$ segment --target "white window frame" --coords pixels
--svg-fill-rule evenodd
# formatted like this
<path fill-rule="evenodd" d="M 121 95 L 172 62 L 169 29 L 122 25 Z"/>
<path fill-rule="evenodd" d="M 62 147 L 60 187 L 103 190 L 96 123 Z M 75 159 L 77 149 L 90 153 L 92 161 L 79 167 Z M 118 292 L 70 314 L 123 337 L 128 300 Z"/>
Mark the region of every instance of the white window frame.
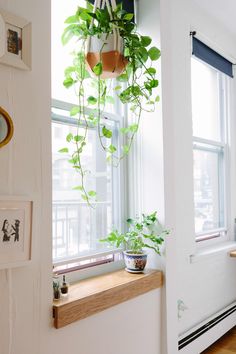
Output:
<path fill-rule="evenodd" d="M 118 268 L 120 264 L 122 249 L 113 249 L 105 251 L 93 253 L 69 259 L 63 259 L 59 261 L 53 262 L 53 266 L 58 274 L 72 271 L 89 268 L 92 266 L 104 265 L 105 263 L 116 262 Z M 125 220 L 127 213 L 127 199 L 126 195 L 127 175 L 127 164 L 121 161 L 118 168 L 113 166 L 112 170 L 112 174 L 114 177 L 113 183 L 118 184 L 119 186 L 119 191 L 113 189 L 113 193 L 117 194 L 112 199 L 118 201 L 118 206 L 113 207 L 113 216 L 112 214 L 113 223 L 117 228 L 123 230 L 123 225 L 122 220 Z M 108 119 L 117 125 L 117 136 L 114 135 L 115 143 L 118 147 L 118 151 L 124 142 L 121 136 L 118 142 L 118 132 L 120 128 L 125 126 L 125 122 L 126 120 L 122 111 L 122 107 L 118 100 L 115 100 L 115 108 L 116 114 L 108 112 L 102 112 L 102 119 L 107 122 Z M 54 108 L 70 112 L 71 108 L 75 106 L 75 104 L 55 99 L 52 99 L 52 108 Z M 70 117 L 63 117 L 52 112 L 51 117 L 52 121 L 71 124 L 76 125 L 77 120 Z M 85 114 L 89 114 L 92 110 L 89 108 L 85 108 Z M 70 268 L 70 264 L 76 264 L 76 266 Z M 114 256 L 111 261 L 110 256 Z M 92 127 L 89 129 L 97 129 Z"/>
<path fill-rule="evenodd" d="M 231 238 L 230 233 L 230 221 L 231 217 L 230 202 L 230 187 L 231 183 L 230 172 L 229 144 L 230 124 L 230 89 L 229 78 L 224 74 L 192 55 L 193 60 L 198 60 L 218 73 L 219 77 L 219 86 L 218 90 L 219 94 L 219 105 L 221 132 L 221 142 L 194 136 L 193 137 L 193 150 L 211 151 L 213 152 L 218 150 L 219 155 L 222 151 L 223 158 L 221 162 L 223 166 L 221 170 L 221 175 L 219 172 L 219 178 L 223 183 L 221 194 L 222 192 L 223 196 L 220 199 L 224 206 L 224 225 L 222 228 L 218 228 L 198 233 L 195 233 L 195 241 L 200 248 L 227 241 Z M 194 221 L 194 230 L 195 228 L 195 219 Z M 208 147 L 203 148 L 204 145 Z"/>

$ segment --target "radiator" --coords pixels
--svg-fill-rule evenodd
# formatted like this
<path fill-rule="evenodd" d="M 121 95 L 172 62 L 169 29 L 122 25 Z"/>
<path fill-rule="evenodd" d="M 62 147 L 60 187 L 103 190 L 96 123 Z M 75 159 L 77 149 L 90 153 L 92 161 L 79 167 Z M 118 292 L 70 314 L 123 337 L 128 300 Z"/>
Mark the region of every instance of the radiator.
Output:
<path fill-rule="evenodd" d="M 220 311 L 213 316 L 194 328 L 187 332 L 182 335 L 179 339 L 178 346 L 180 354 L 199 354 L 213 343 L 233 327 L 236 325 L 236 301 Z"/>

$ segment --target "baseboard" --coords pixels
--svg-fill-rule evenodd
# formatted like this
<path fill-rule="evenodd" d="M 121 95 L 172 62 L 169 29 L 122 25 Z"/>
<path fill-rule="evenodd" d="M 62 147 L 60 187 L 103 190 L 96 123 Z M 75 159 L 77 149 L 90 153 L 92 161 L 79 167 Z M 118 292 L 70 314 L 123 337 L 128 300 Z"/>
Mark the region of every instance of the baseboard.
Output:
<path fill-rule="evenodd" d="M 184 354 L 199 354 L 212 344 L 229 330 L 236 325 L 236 302 L 233 303 L 210 318 L 181 336 L 179 339 L 179 353 Z"/>

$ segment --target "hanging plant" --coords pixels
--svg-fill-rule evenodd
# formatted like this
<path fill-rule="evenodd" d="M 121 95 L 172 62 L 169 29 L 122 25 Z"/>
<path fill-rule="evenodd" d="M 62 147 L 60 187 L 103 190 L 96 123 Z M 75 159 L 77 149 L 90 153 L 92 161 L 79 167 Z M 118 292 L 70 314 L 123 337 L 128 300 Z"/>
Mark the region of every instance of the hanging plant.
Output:
<path fill-rule="evenodd" d="M 152 62 L 158 60 L 160 56 L 160 50 L 152 45 L 152 39 L 148 36 L 143 36 L 138 33 L 136 25 L 133 21 L 133 14 L 125 11 L 120 3 L 117 7 L 114 0 L 106 0 L 102 3 L 98 0 L 93 6 L 87 2 L 87 8 L 79 7 L 74 15 L 66 19 L 66 27 L 62 36 L 62 41 L 64 45 L 76 37 L 75 48 L 73 55 L 73 64 L 65 69 L 65 77 L 64 84 L 65 88 L 74 87 L 78 100 L 78 105 L 72 108 L 70 115 L 78 119 L 78 131 L 76 135 L 70 133 L 66 138 L 67 142 L 73 146 L 73 150 L 70 162 L 80 175 L 81 182 L 75 189 L 80 190 L 82 198 L 90 205 L 96 199 L 96 191 L 86 191 L 85 180 L 86 172 L 81 161 L 81 157 L 85 147 L 89 127 L 96 126 L 98 137 L 108 162 L 118 165 L 121 160 L 129 153 L 135 136 L 139 128 L 142 111 L 149 112 L 154 111 L 155 105 L 160 99 L 155 93 L 158 83 L 156 76 L 156 69 L 152 66 Z M 102 118 L 106 103 L 112 103 L 114 93 L 123 104 L 128 104 L 129 110 L 132 115 L 132 124 L 120 129 L 120 133 L 124 136 L 125 143 L 121 148 L 121 153 L 117 152 L 119 148 L 111 143 L 112 131 Z M 92 88 L 94 94 L 87 95 L 89 84 Z M 68 147 L 59 150 L 63 153 L 69 153 Z M 112 84 L 115 78 L 116 85 Z"/>

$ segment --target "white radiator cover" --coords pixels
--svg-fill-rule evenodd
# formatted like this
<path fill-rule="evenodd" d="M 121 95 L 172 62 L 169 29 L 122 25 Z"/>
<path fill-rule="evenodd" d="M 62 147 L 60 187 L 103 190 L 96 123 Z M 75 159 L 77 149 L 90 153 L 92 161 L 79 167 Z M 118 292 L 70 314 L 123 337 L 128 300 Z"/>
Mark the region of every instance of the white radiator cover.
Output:
<path fill-rule="evenodd" d="M 213 327 L 201 335 L 183 348 L 179 350 L 179 354 L 199 354 L 207 348 L 227 332 L 236 325 L 236 310 L 230 314 L 225 318 Z M 193 328 L 179 337 L 179 341 L 180 340 L 186 337 L 192 333 L 196 331 L 207 323 L 231 308 L 236 305 L 236 301 L 227 307 L 223 309 L 210 318 L 200 324 L 194 328 Z"/>

